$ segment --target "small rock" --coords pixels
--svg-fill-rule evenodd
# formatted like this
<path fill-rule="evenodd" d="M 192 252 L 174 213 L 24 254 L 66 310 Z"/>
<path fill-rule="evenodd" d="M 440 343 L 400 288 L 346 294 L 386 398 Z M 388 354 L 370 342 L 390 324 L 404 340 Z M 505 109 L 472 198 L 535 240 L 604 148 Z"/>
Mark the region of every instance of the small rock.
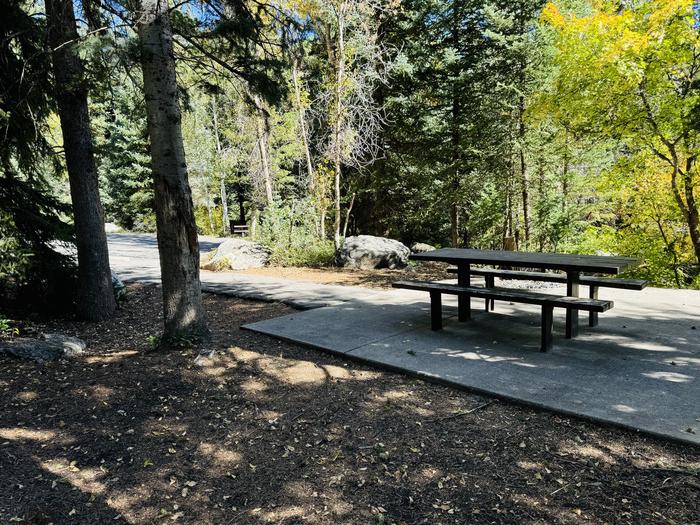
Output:
<path fill-rule="evenodd" d="M 412 253 L 422 253 L 435 250 L 436 249 L 434 246 L 424 243 L 416 242 L 411 245 L 410 249 Z"/>
<path fill-rule="evenodd" d="M 73 337 L 60 334 L 51 333 L 49 334 L 42 334 L 42 339 L 51 344 L 61 347 L 65 356 L 72 357 L 83 353 L 86 348 L 86 343 L 80 339 Z"/>
<path fill-rule="evenodd" d="M 112 285 L 115 299 L 117 303 L 121 302 L 126 298 L 127 290 L 126 286 L 116 273 L 113 272 L 111 273 Z"/>

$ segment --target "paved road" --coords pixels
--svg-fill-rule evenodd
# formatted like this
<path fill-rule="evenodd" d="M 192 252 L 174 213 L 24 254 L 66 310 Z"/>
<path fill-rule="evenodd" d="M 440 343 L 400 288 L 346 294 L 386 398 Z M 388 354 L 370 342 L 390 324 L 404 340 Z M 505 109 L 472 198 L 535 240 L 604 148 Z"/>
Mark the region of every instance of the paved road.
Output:
<path fill-rule="evenodd" d="M 234 272 L 215 272 L 201 271 L 202 290 L 223 294 L 267 301 L 277 301 L 304 309 L 336 305 L 352 300 L 366 300 L 382 292 L 359 287 L 330 285 L 251 275 Z M 160 266 L 155 235 L 145 234 L 108 234 L 111 267 L 124 281 L 135 280 L 145 282 L 160 282 Z M 215 237 L 200 236 L 200 252 L 207 252 L 217 247 L 224 239 Z"/>

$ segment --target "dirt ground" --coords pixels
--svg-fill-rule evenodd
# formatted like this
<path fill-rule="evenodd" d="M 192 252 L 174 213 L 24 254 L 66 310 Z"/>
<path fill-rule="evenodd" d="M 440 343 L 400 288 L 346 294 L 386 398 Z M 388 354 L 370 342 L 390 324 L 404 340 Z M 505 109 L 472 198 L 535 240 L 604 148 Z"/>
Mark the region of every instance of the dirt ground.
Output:
<path fill-rule="evenodd" d="M 372 288 L 390 288 L 392 282 L 403 279 L 426 280 L 438 280 L 456 277 L 447 273 L 448 264 L 438 263 L 420 263 L 406 268 L 393 270 L 385 269 L 360 270 L 337 267 L 318 268 L 298 267 L 266 267 L 232 271 L 234 273 L 281 278 L 292 280 L 313 282 L 321 284 L 350 285 Z"/>
<path fill-rule="evenodd" d="M 367 367 L 239 329 L 241 324 L 290 312 L 286 306 L 208 295 L 205 299 L 214 338 L 203 346 L 166 353 L 150 351 L 149 337 L 160 333 L 160 291 L 157 287 L 132 285 L 129 300 L 113 320 L 93 325 L 74 322 L 32 323 L 34 328 L 82 337 L 90 350 L 82 357 L 43 366 L 0 357 L 0 523 L 57 524 L 359 524 L 604 523 L 700 523 L 700 450 L 459 391 Z"/>

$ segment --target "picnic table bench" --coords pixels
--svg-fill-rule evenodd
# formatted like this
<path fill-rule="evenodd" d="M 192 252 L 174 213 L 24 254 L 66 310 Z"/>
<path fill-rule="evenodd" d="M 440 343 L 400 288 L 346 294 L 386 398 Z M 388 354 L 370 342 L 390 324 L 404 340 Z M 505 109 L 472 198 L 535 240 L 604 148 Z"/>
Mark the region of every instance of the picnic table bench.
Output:
<path fill-rule="evenodd" d="M 495 287 L 495 277 L 505 280 L 527 280 L 556 283 L 567 283 L 567 276 L 561 273 L 520 271 L 486 268 L 471 269 L 471 275 L 481 276 L 485 278 L 486 287 Z M 581 275 L 578 282 L 582 285 L 589 286 L 589 299 L 599 299 L 599 288 L 612 288 L 642 291 L 648 284 L 647 280 L 633 279 L 626 279 Z M 598 325 L 598 312 L 589 311 L 589 326 L 593 327 Z M 495 305 L 495 299 L 485 300 L 485 307 L 487 311 L 492 311 Z M 448 273 L 457 274 L 457 268 L 448 268 Z"/>
<path fill-rule="evenodd" d="M 637 289 L 643 288 L 647 283 L 602 278 L 582 275 L 586 273 L 615 275 L 639 263 L 637 259 L 625 257 L 600 256 L 447 248 L 410 255 L 411 260 L 444 262 L 455 265 L 458 280 L 457 284 L 435 283 L 423 281 L 402 281 L 395 283 L 396 287 L 430 292 L 432 325 L 433 329 L 440 329 L 442 325 L 442 315 L 441 294 L 458 295 L 458 319 L 463 322 L 471 318 L 471 297 L 484 298 L 487 305 L 496 300 L 542 305 L 542 351 L 548 350 L 552 343 L 552 312 L 555 307 L 566 308 L 566 338 L 574 338 L 578 333 L 578 312 L 582 310 L 591 312 L 589 323 L 597 323 L 597 314 L 613 308 L 613 302 L 598 299 L 598 288 L 602 286 Z M 567 283 L 566 296 L 524 290 L 495 287 L 493 278 L 497 276 L 504 278 L 532 279 L 535 273 L 540 280 Z M 543 272 L 516 272 L 509 270 L 472 269 L 472 264 L 524 268 L 537 268 Z M 487 280 L 486 287 L 478 288 L 471 285 L 471 275 L 484 275 Z M 579 298 L 580 284 L 589 285 L 591 298 Z M 557 270 L 565 274 L 546 274 L 544 270 Z"/>
<path fill-rule="evenodd" d="M 442 329 L 442 294 L 462 295 L 489 300 L 494 299 L 537 305 L 541 305 L 541 351 L 545 352 L 552 347 L 553 308 L 559 307 L 599 313 L 606 311 L 613 307 L 613 301 L 593 299 L 559 296 L 523 290 L 500 288 L 481 288 L 443 283 L 424 281 L 399 281 L 391 285 L 396 288 L 426 291 L 430 293 L 431 309 L 431 327 L 434 331 Z"/>

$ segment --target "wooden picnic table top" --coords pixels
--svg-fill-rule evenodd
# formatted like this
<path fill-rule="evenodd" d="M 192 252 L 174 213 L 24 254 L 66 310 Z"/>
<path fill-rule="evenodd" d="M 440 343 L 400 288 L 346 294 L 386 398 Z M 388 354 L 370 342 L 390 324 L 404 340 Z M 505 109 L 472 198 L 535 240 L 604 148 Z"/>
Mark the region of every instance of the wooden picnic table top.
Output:
<path fill-rule="evenodd" d="M 469 264 L 500 265 L 515 267 L 535 268 L 576 272 L 612 274 L 618 274 L 627 269 L 638 265 L 640 261 L 636 258 L 626 257 L 567 254 L 559 253 L 545 253 L 455 248 L 444 248 L 425 252 L 410 255 L 410 260 L 443 262 L 459 266 Z"/>

